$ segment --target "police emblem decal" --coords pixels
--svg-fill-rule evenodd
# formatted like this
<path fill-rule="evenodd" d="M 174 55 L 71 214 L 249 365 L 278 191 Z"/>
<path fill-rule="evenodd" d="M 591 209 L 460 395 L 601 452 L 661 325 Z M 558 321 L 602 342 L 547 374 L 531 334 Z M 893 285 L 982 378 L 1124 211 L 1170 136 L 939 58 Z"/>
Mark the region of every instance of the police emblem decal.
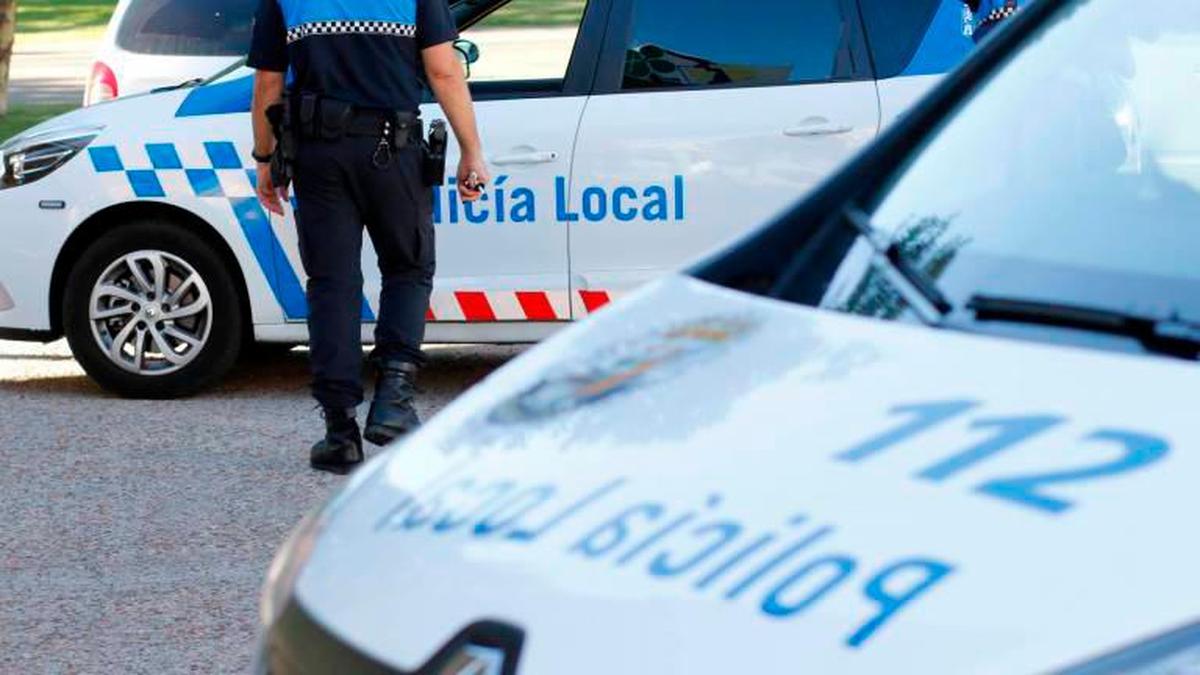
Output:
<path fill-rule="evenodd" d="M 600 349 L 583 358 L 553 369 L 545 377 L 498 405 L 487 417 L 488 422 L 498 425 L 508 425 L 543 420 L 573 411 L 631 390 L 639 389 L 675 376 L 699 362 L 714 358 L 730 345 L 748 336 L 759 324 L 749 316 L 709 316 L 677 323 L 630 340 Z"/>

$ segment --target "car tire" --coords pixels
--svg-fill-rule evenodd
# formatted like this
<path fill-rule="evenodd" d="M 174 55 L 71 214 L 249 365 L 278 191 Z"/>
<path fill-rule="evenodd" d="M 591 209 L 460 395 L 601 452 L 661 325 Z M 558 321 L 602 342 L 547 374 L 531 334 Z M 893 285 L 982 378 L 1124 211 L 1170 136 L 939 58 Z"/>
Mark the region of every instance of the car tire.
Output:
<path fill-rule="evenodd" d="M 76 360 L 101 387 L 124 398 L 167 399 L 189 396 L 210 387 L 224 377 L 237 360 L 244 341 L 245 323 L 241 296 L 230 271 L 231 267 L 210 243 L 186 228 L 164 220 L 145 220 L 126 224 L 106 233 L 85 250 L 67 278 L 63 302 L 63 329 Z"/>

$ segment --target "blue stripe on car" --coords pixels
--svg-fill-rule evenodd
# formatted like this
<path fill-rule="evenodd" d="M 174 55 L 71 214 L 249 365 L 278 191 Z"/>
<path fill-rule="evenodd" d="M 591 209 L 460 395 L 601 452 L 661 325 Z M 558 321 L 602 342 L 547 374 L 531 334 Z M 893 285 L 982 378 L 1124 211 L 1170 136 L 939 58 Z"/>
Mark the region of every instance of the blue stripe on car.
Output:
<path fill-rule="evenodd" d="M 231 81 L 198 87 L 192 90 L 176 112 L 176 117 L 189 117 L 245 113 L 250 112 L 253 92 L 253 76 L 248 76 Z"/>
<path fill-rule="evenodd" d="M 225 141 L 221 142 L 205 142 L 204 146 L 214 169 L 223 170 L 241 170 L 243 166 L 242 160 L 237 151 L 233 143 Z"/>
<path fill-rule="evenodd" d="M 305 294 L 299 280 L 270 224 L 269 219 L 256 197 L 230 198 L 237 220 L 260 266 L 265 272 L 277 301 L 288 319 L 302 319 L 308 315 Z"/>
<path fill-rule="evenodd" d="M 174 145 L 166 143 L 159 143 L 157 144 L 146 144 L 145 148 L 148 156 L 154 169 L 159 170 L 178 170 L 183 168 L 182 162 Z"/>
<path fill-rule="evenodd" d="M 227 197 L 217 171 L 234 170 L 246 177 L 252 187 L 256 182 L 255 171 L 244 169 L 235 145 L 227 141 L 204 143 L 210 167 L 185 169 L 175 144 L 146 144 L 145 149 L 153 169 L 127 169 L 118 148 L 114 146 L 96 146 L 87 150 L 96 173 L 123 173 L 136 198 L 167 198 L 159 173 L 165 171 L 180 171 L 187 179 L 195 196 L 203 198 L 220 198 L 228 201 L 248 243 L 276 299 L 288 320 L 301 320 L 307 317 L 307 305 L 303 288 L 295 271 L 265 212 L 255 197 Z M 368 306 L 364 307 L 364 318 L 375 319 Z"/>
<path fill-rule="evenodd" d="M 89 148 L 89 155 L 95 170 L 100 173 L 124 171 L 124 166 L 119 154 L 114 146 L 104 146 Z"/>
<path fill-rule="evenodd" d="M 215 171 L 211 169 L 188 169 L 185 173 L 195 195 L 199 197 L 224 197 L 224 192 L 220 184 L 219 179 Z"/>
<path fill-rule="evenodd" d="M 138 198 L 164 198 L 166 194 L 155 170 L 128 170 L 126 174 L 133 191 Z"/>

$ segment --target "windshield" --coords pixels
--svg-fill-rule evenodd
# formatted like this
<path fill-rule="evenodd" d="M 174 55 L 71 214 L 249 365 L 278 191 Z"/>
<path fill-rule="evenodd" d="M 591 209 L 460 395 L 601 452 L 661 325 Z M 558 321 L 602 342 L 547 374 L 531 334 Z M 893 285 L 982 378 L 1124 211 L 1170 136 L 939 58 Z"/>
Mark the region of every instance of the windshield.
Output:
<path fill-rule="evenodd" d="M 249 48 L 255 12 L 258 3 L 248 0 L 133 0 L 125 11 L 116 36 L 117 46 L 128 51 L 143 54 L 186 56 L 236 56 L 245 54 Z"/>
<path fill-rule="evenodd" d="M 928 274 L 960 310 L 971 297 L 984 294 L 1200 320 L 1200 9 L 1179 0 L 1080 0 L 1070 3 L 952 116 L 884 193 L 870 220 L 897 244 L 905 258 Z M 842 264 L 824 297 L 823 306 L 879 317 L 912 320 L 916 317 L 872 261 L 869 248 L 861 240 Z"/>

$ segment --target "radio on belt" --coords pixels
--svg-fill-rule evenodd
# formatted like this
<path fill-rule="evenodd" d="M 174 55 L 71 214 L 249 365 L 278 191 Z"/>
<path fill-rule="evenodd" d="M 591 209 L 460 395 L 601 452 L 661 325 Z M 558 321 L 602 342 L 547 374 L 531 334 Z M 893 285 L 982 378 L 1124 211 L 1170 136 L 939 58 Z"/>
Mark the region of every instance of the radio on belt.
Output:
<path fill-rule="evenodd" d="M 425 142 L 424 152 L 423 175 L 426 185 L 431 187 L 443 185 L 445 181 L 446 165 L 446 152 L 448 144 L 448 133 L 445 120 L 437 119 L 432 122 L 428 138 Z"/>

